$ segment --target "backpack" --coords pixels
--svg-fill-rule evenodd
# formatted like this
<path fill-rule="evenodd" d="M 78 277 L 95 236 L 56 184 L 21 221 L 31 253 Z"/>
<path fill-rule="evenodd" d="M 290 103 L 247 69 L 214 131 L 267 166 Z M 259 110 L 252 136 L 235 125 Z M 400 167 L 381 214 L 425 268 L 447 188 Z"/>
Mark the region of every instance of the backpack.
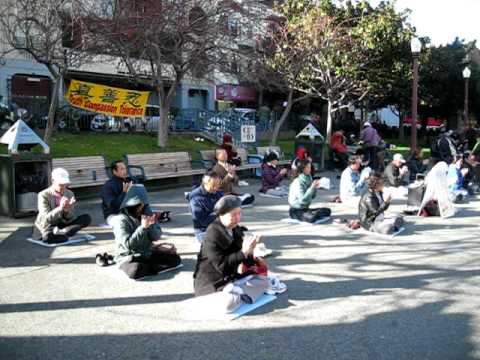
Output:
<path fill-rule="evenodd" d="M 440 153 L 439 150 L 439 143 L 442 137 L 443 136 L 439 136 L 435 138 L 432 141 L 430 146 L 431 150 L 431 156 L 434 157 L 438 157 Z"/>

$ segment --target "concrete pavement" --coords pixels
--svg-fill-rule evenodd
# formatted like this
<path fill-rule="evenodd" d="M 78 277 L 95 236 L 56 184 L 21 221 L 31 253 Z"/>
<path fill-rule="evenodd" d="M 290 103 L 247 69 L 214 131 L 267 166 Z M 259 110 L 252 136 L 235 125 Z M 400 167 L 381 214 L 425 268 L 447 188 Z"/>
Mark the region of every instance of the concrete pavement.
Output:
<path fill-rule="evenodd" d="M 173 221 L 163 228 L 168 234 L 167 241 L 176 243 L 185 265 L 181 271 L 157 276 L 147 281 L 135 282 L 113 275 L 111 269 L 101 268 L 94 264 L 95 253 L 114 250 L 113 234 L 97 225 L 102 222 L 99 200 L 79 201 L 79 212 L 86 211 L 94 217 L 94 225 L 88 230 L 98 238 L 90 243 L 49 249 L 26 242 L 33 219 L 0 219 L 0 359 L 370 359 L 480 359 L 480 286 L 479 201 L 475 199 L 460 208 L 457 216 L 451 219 L 407 217 L 407 232 L 393 239 L 384 239 L 346 231 L 340 226 L 331 223 L 317 226 L 288 225 L 278 221 L 287 216 L 287 201 L 257 197 L 255 208 L 243 210 L 243 223 L 252 230 L 264 235 L 267 246 L 276 252 L 268 260 L 270 267 L 288 286 L 288 292 L 279 296 L 278 300 L 232 322 L 191 320 L 182 315 L 180 301 L 193 297 L 192 275 L 196 260 L 196 249 L 189 212 L 181 188 L 151 193 L 153 207 L 172 210 Z M 341 204 L 329 204 L 334 216 L 354 217 L 355 209 L 344 209 Z M 336 190 L 320 191 L 317 202 L 323 204 L 335 194 Z M 249 180 L 251 187 L 241 189 L 257 194 L 259 181 Z M 402 204 L 392 205 L 392 211 L 401 211 Z"/>

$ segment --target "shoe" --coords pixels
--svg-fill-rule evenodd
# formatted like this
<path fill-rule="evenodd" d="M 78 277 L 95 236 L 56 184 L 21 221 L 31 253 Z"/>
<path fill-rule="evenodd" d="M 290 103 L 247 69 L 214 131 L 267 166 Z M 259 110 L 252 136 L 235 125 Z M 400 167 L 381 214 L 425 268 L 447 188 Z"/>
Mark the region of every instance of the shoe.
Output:
<path fill-rule="evenodd" d="M 53 230 L 53 234 L 56 235 L 67 235 L 67 231 L 64 229 L 60 229 L 59 227 L 55 226 Z"/>
<path fill-rule="evenodd" d="M 234 294 L 239 295 L 243 295 L 245 294 L 243 289 L 240 287 L 233 284 L 235 283 L 229 283 L 224 287 L 222 291 L 226 293 Z"/>
<path fill-rule="evenodd" d="M 273 252 L 273 251 L 267 248 L 264 243 L 258 243 L 255 248 L 254 251 L 254 257 L 259 257 L 263 258 L 268 256 L 272 254 Z"/>
<path fill-rule="evenodd" d="M 103 267 L 105 267 L 113 264 L 114 262 L 113 256 L 105 252 L 103 255 L 99 253 L 96 256 L 95 260 L 97 265 Z"/>
<path fill-rule="evenodd" d="M 249 186 L 249 183 L 243 180 L 241 180 L 238 182 L 238 186 Z"/>
<path fill-rule="evenodd" d="M 266 294 L 273 295 L 283 293 L 287 290 L 287 286 L 279 280 L 277 276 L 268 276 L 269 283 L 269 287 L 265 292 Z"/>

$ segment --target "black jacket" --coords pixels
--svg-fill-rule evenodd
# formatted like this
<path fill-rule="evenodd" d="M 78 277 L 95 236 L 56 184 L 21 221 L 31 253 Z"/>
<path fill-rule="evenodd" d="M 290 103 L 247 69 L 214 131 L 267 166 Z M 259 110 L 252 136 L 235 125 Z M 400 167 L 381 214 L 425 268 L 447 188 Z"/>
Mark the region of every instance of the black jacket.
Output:
<path fill-rule="evenodd" d="M 220 290 L 228 283 L 234 280 L 242 277 L 237 271 L 238 267 L 242 262 L 249 266 L 254 265 L 253 257 L 246 258 L 241 251 L 243 239 L 243 230 L 238 226 L 233 229 L 233 237 L 228 233 L 226 228 L 221 223 L 218 218 L 208 226 L 201 249 L 198 255 L 196 267 L 194 275 L 194 282 L 195 296 L 199 296 L 213 293 Z"/>
<path fill-rule="evenodd" d="M 370 230 L 371 226 L 375 220 L 378 215 L 382 214 L 386 210 L 387 210 L 390 204 L 386 202 L 384 202 L 381 204 L 375 192 L 370 189 L 368 189 L 363 195 L 360 200 L 359 205 L 359 212 L 360 222 L 363 228 Z M 382 193 L 379 193 L 382 198 L 383 199 Z"/>
<path fill-rule="evenodd" d="M 105 220 L 108 216 L 118 214 L 120 211 L 120 207 L 125 197 L 125 193 L 123 191 L 123 185 L 126 180 L 114 176 L 106 182 L 102 188 L 101 192 L 102 202 L 102 209 Z"/>

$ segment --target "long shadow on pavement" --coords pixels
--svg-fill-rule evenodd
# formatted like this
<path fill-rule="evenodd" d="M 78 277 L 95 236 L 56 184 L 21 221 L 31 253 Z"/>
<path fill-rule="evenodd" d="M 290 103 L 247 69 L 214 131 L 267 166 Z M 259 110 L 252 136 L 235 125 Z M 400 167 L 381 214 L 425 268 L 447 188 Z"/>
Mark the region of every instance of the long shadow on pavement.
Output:
<path fill-rule="evenodd" d="M 412 308 L 402 309 L 374 314 L 357 321 L 345 321 L 328 324 L 299 326 L 295 317 L 280 327 L 272 327 L 265 318 L 265 327 L 257 329 L 248 327 L 248 320 L 251 315 L 237 320 L 239 329 L 207 331 L 178 331 L 165 329 L 163 332 L 123 334 L 102 334 L 63 336 L 18 336 L 0 338 L 0 356 L 5 359 L 99 359 L 166 359 L 173 360 L 206 359 L 210 360 L 267 359 L 284 359 L 389 360 L 433 359 L 436 360 L 473 359 L 475 349 L 471 342 L 472 324 L 473 320 L 470 315 L 462 313 L 451 313 L 447 311 L 451 303 L 447 301 L 439 301 Z"/>

